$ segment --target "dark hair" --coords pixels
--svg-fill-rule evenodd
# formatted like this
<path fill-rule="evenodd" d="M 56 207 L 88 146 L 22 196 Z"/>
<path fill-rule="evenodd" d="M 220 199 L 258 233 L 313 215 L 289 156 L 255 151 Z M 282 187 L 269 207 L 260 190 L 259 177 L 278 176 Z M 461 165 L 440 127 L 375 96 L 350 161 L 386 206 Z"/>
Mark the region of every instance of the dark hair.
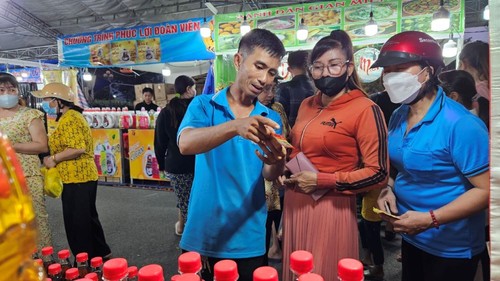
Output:
<path fill-rule="evenodd" d="M 441 81 L 441 85 L 448 96 L 452 92 L 457 92 L 461 98 L 465 107 L 469 109 L 472 107 L 472 99 L 477 93 L 474 79 L 471 74 L 465 71 L 461 70 L 453 70 L 449 71 L 443 72 L 439 75 L 439 80 Z"/>
<path fill-rule="evenodd" d="M 56 98 L 57 101 L 64 106 L 66 106 L 70 109 L 74 110 L 80 113 L 83 113 L 84 109 L 76 105 L 72 102 L 71 102 L 64 100 Z M 57 116 L 56 121 L 60 121 L 59 120 L 62 115 L 60 112 Z M 62 107 L 58 105 L 59 109 L 62 109 Z"/>
<path fill-rule="evenodd" d="M 185 75 L 180 75 L 182 76 L 179 76 L 175 79 L 174 86 L 176 93 L 181 94 L 185 93 L 187 87 L 189 87 L 195 85 L 195 81 L 194 79 L 190 77 Z"/>
<path fill-rule="evenodd" d="M 485 80 L 489 80 L 489 44 L 485 42 L 481 41 L 475 41 L 465 44 L 461 51 L 459 56 L 459 60 L 465 62 L 472 67 L 478 71 L 479 77 Z"/>
<path fill-rule="evenodd" d="M 16 77 L 9 73 L 4 72 L 0 72 L 0 84 L 10 84 L 15 87 L 18 88 L 19 84 L 16 78 Z"/>
<path fill-rule="evenodd" d="M 290 52 L 288 55 L 288 63 L 289 67 L 294 68 L 300 69 L 306 72 L 307 70 L 308 62 L 309 52 L 305 50 L 298 50 L 300 51 Z"/>
<path fill-rule="evenodd" d="M 339 49 L 343 51 L 347 59 L 350 63 L 354 65 L 353 48 L 352 42 L 349 36 L 345 31 L 339 30 L 333 30 L 329 36 L 324 37 L 317 42 L 312 51 L 310 57 L 310 62 L 312 65 L 314 61 L 328 51 L 334 49 Z M 347 84 L 347 88 L 350 90 L 357 89 L 361 91 L 366 95 L 366 94 L 361 86 L 360 80 L 355 67 L 354 66 L 353 74 L 349 76 Z"/>
<path fill-rule="evenodd" d="M 149 87 L 144 87 L 146 88 L 143 88 L 142 92 L 143 94 L 147 92 L 151 93 L 153 96 L 154 98 L 155 94 L 154 96 L 154 91 L 153 89 Z"/>
<path fill-rule="evenodd" d="M 282 42 L 275 34 L 268 30 L 262 29 L 253 29 L 242 37 L 239 44 L 238 51 L 246 55 L 250 55 L 255 48 L 259 47 L 263 49 L 269 53 L 273 57 L 281 59 L 284 56 L 286 52 Z"/>

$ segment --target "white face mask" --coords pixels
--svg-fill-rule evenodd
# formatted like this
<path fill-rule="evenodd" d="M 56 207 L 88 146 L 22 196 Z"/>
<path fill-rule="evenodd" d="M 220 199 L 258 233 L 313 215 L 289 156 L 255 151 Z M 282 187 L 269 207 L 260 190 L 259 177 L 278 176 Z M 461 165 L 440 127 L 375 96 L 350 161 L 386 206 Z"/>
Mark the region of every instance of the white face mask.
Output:
<path fill-rule="evenodd" d="M 6 95 L 0 95 L 0 108 L 8 109 L 12 108 L 18 104 L 19 98 L 17 95 L 4 94 Z"/>
<path fill-rule="evenodd" d="M 409 104 L 414 101 L 417 97 L 420 91 L 422 84 L 418 80 L 419 75 L 425 68 L 418 73 L 414 75 L 408 72 L 394 72 L 388 73 L 383 75 L 383 84 L 385 88 L 388 93 L 391 102 L 398 104 Z"/>

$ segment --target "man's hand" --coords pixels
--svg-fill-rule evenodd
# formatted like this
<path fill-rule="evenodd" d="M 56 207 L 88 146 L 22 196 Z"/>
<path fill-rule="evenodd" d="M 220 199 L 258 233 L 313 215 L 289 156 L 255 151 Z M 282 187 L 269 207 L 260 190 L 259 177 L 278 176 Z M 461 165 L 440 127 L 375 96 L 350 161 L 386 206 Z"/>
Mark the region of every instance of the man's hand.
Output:
<path fill-rule="evenodd" d="M 244 138 L 252 141 L 259 144 L 263 141 L 270 139 L 275 129 L 279 129 L 279 125 L 271 119 L 259 115 L 233 120 L 238 123 L 236 124 L 237 134 Z"/>
<path fill-rule="evenodd" d="M 264 154 L 263 156 L 257 149 L 255 152 L 258 157 L 266 164 L 271 165 L 275 164 L 279 162 L 284 162 L 286 154 L 286 150 L 274 137 L 270 136 L 269 138 L 265 139 L 258 143 L 259 147 L 263 150 Z"/>

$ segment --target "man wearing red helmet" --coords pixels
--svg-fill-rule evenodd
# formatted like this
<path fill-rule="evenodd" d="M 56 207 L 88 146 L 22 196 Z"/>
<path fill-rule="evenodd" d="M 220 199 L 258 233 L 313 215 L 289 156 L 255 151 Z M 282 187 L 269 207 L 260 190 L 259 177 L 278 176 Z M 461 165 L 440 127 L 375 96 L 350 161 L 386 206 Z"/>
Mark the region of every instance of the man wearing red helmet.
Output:
<path fill-rule="evenodd" d="M 372 67 L 384 67 L 383 76 L 383 83 L 392 102 L 403 104 L 393 114 L 389 123 L 389 153 L 392 165 L 398 171 L 393 188 L 389 186 L 383 189 L 377 203 L 381 209 L 387 202 L 391 212 L 399 215 L 399 220 L 382 215 L 384 219 L 392 223 L 395 231 L 402 233 L 402 261 L 403 265 L 402 280 L 417 280 L 421 281 L 438 280 L 473 280 L 480 254 L 484 251 L 484 209 L 488 206 L 489 190 L 489 158 L 487 129 L 481 121 L 459 104 L 446 97 L 436 78 L 443 65 L 440 46 L 433 38 L 422 32 L 410 31 L 398 34 L 390 38 L 383 46 L 378 59 Z"/>

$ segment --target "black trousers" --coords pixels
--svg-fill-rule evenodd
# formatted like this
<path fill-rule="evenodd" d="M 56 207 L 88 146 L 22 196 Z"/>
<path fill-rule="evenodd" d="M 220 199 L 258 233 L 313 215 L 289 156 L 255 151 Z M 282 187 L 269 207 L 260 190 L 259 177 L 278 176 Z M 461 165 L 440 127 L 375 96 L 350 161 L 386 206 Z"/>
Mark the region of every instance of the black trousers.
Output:
<path fill-rule="evenodd" d="M 417 248 L 403 240 L 402 245 L 402 281 L 440 281 L 444 280 L 463 281 L 473 281 L 481 254 L 474 256 L 470 259 L 462 258 L 443 258 L 432 255 Z"/>
<path fill-rule="evenodd" d="M 358 226 L 362 248 L 368 249 L 372 253 L 373 261 L 375 265 L 384 265 L 384 254 L 380 235 L 381 221 L 375 222 L 368 221 L 363 218 L 359 221 Z"/>
<path fill-rule="evenodd" d="M 82 183 L 64 184 L 63 192 L 61 197 L 62 201 L 63 215 L 66 234 L 69 246 L 74 256 L 82 252 L 87 252 L 90 259 L 97 256 L 104 257 L 112 252 L 106 242 L 104 234 L 98 215 L 96 205 L 97 181 L 91 181 Z"/>

